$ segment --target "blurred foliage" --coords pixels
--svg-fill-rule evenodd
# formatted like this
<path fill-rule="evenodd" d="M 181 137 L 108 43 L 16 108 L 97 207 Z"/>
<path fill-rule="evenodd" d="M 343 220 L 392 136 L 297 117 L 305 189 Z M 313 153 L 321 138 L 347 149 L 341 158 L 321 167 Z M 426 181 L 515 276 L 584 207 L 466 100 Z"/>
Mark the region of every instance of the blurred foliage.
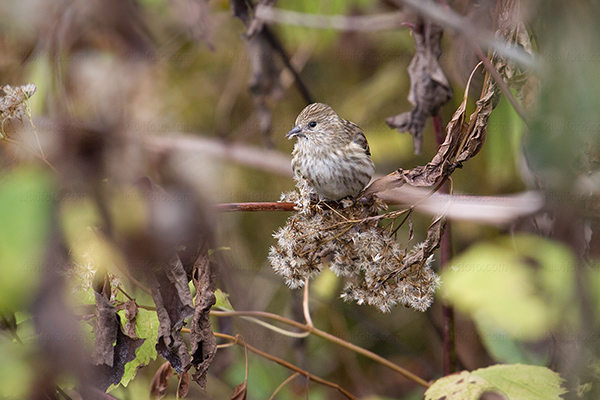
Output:
<path fill-rule="evenodd" d="M 385 316 L 370 308 L 343 303 L 338 297 L 343 282 L 326 272 L 311 283 L 311 310 L 315 326 L 372 351 L 431 381 L 441 376 L 440 303 L 443 298 L 456 306 L 459 363 L 491 387 L 519 397 L 522 384 L 539 385 L 538 398 L 558 398 L 558 378 L 550 370 L 532 365 L 555 367 L 567 380 L 569 390 L 591 398 L 598 394 L 598 337 L 600 305 L 600 280 L 597 246 L 597 197 L 600 185 L 598 89 L 598 8 L 588 1 L 527 4 L 541 67 L 533 74 L 543 82 L 531 107 L 529 129 L 504 98 L 491 115 L 484 150 L 452 175 L 454 192 L 496 196 L 534 188 L 545 193 L 549 207 L 539 215 L 505 229 L 460 222 L 453 225 L 455 257 L 442 276 L 441 298 L 426 315 L 399 308 Z M 249 90 L 250 60 L 245 48 L 242 22 L 231 17 L 227 0 L 208 1 L 209 44 L 191 37 L 169 0 L 143 0 L 136 2 L 149 45 L 130 44 L 120 26 L 105 27 L 106 14 L 95 19 L 85 14 L 85 1 L 4 0 L 0 5 L 0 84 L 20 85 L 32 81 L 39 89 L 30 101 L 34 117 L 75 117 L 82 121 L 122 124 L 139 136 L 164 136 L 173 132 L 265 147 Z M 26 399 L 39 378 L 35 326 L 27 312 L 41 281 L 48 244 L 60 227 L 72 261 L 66 297 L 78 316 L 86 347 L 91 345 L 92 278 L 99 271 L 109 271 L 114 282 L 141 304 L 150 306 L 153 299 L 122 276 L 123 256 L 97 232 L 101 218 L 90 194 L 73 189 L 77 196 L 66 197 L 56 188 L 59 175 L 74 186 L 74 176 L 41 170 L 35 139 L 23 134 L 21 147 L 2 141 L 0 190 L 0 398 Z M 274 24 L 273 29 L 292 58 L 298 58 L 303 79 L 317 100 L 329 103 L 340 115 L 359 124 L 367 135 L 379 175 L 427 163 L 436 150 L 431 123 L 426 125 L 423 155 L 414 156 L 410 137 L 387 128 L 384 119 L 409 108 L 407 68 L 415 48 L 409 29 L 378 32 L 342 32 Z M 273 232 L 285 223 L 285 213 L 228 213 L 216 216 L 217 246 L 227 246 L 220 272 L 218 306 L 230 303 L 237 310 L 264 310 L 302 321 L 300 292 L 291 292 L 273 272 L 266 259 Z M 249 343 L 337 383 L 364 399 L 421 399 L 424 391 L 378 364 L 317 338 L 288 339 L 242 319 L 214 318 L 214 330 L 243 336 Z M 276 201 L 282 191 L 293 188 L 292 179 L 238 165 L 201 153 L 180 152 L 180 160 L 196 177 L 203 195 L 212 202 Z M 121 399 L 147 399 L 152 376 L 163 361 L 155 353 L 157 314 L 140 308 L 135 332 L 146 341 L 126 368 L 122 383 L 110 393 Z M 226 399 L 246 375 L 243 348 L 220 349 L 210 370 L 207 393 L 192 387 L 189 398 Z M 348 1 L 280 0 L 277 8 L 328 15 L 368 15 L 393 11 L 392 1 Z M 283 138 L 305 103 L 288 79 L 284 99 L 268 101 L 272 111 L 272 140 L 276 150 L 288 155 L 294 144 Z M 248 398 L 267 399 L 291 372 L 250 353 Z M 116 232 L 140 229 L 148 213 L 134 192 L 118 191 L 106 211 L 117 221 Z M 471 72 L 470 56 L 455 45 L 461 35 L 445 35 L 442 66 L 460 77 Z M 106 185 L 132 175 L 160 176 L 164 165 L 154 159 L 144 160 L 140 169 L 136 153 L 126 153 L 132 168 L 122 168 L 113 176 L 102 177 Z M 277 394 L 280 399 L 306 399 L 304 378 L 298 377 Z M 337 399 L 337 392 L 310 382 L 310 399 Z M 419 241 L 431 218 L 417 214 L 414 219 L 415 241 Z M 448 121 L 462 98 L 458 94 L 442 110 L 443 121 Z M 463 374 L 437 380 L 434 392 L 444 385 L 456 385 Z M 59 140 L 50 134 L 39 138 L 42 146 L 50 148 Z M 501 374 L 492 363 L 533 364 L 508 366 Z M 456 93 L 464 92 L 464 81 L 451 81 Z M 166 399 L 175 399 L 174 382 L 170 382 Z M 120 303 L 128 299 L 120 292 L 112 299 Z M 401 229 L 398 240 L 407 240 L 408 230 Z M 476 11 L 460 9 L 467 17 Z"/>
<path fill-rule="evenodd" d="M 561 379 L 559 375 L 545 368 L 518 364 L 516 365 L 499 365 L 481 369 L 471 372 L 465 372 L 440 379 L 426 391 L 425 400 L 434 400 L 442 397 L 448 400 L 478 400 L 485 392 L 496 393 L 510 399 L 553 400 L 559 400 L 565 391 L 561 386 Z"/>

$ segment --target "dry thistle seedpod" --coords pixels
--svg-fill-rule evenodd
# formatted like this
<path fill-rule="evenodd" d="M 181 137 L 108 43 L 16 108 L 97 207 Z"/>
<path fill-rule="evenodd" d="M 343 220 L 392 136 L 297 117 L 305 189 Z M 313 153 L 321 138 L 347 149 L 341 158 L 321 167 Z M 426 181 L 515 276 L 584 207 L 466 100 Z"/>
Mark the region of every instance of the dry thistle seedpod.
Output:
<path fill-rule="evenodd" d="M 345 208 L 335 208 L 325 202 L 311 203 L 315 191 L 306 180 L 298 179 L 297 185 L 298 191 L 283 194 L 281 200 L 297 203 L 298 211 L 289 217 L 285 226 L 279 229 L 274 235 L 278 243 L 270 249 L 269 259 L 276 273 L 280 274 L 291 289 L 304 286 L 306 279 L 317 276 L 327 263 L 335 275 L 347 277 L 348 281 L 341 296 L 345 300 L 374 306 L 383 312 L 389 312 L 394 305 L 401 304 L 423 312 L 432 304 L 434 292 L 439 285 L 439 278 L 431 268 L 433 249 L 427 240 L 409 251 L 401 246 L 390 231 L 379 226 L 378 221 L 399 216 L 399 212 L 378 215 L 386 206 L 377 200 L 357 201 Z"/>

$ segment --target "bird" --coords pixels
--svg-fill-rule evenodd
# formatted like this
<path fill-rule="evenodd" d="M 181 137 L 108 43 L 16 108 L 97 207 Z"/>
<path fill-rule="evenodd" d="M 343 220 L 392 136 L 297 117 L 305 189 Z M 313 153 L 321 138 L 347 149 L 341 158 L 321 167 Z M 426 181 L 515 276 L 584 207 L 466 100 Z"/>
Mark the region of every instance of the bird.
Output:
<path fill-rule="evenodd" d="M 305 107 L 297 117 L 294 128 L 286 134 L 287 139 L 297 138 L 292 154 L 292 168 L 296 177 L 305 179 L 312 185 L 320 200 L 329 201 L 337 201 L 347 198 L 355 199 L 370 181 L 375 171 L 367 139 L 359 126 L 352 122 L 340 117 L 329 105 L 322 103 L 314 103 Z"/>

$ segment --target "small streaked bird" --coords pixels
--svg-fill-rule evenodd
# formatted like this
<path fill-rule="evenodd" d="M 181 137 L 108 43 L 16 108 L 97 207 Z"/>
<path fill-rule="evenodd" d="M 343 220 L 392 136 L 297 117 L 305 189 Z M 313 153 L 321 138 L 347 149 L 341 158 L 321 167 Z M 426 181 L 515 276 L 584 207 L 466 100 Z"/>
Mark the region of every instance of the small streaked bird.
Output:
<path fill-rule="evenodd" d="M 321 200 L 329 200 L 336 201 L 349 197 L 355 199 L 369 182 L 375 171 L 374 164 L 370 157 L 370 152 L 367 140 L 361 129 L 356 124 L 338 116 L 330 106 L 322 103 L 312 103 L 302 110 L 295 122 L 295 127 L 285 136 L 289 138 L 296 137 L 297 141 L 293 150 L 292 167 L 296 176 L 306 179 L 311 183 Z"/>

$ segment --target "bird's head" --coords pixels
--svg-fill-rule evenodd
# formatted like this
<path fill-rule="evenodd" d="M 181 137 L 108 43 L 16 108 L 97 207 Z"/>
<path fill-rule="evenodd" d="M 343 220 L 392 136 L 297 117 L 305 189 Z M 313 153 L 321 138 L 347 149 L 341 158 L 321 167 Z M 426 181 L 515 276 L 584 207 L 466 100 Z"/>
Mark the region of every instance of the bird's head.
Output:
<path fill-rule="evenodd" d="M 342 123 L 341 119 L 330 106 L 322 103 L 313 103 L 304 108 L 298 116 L 295 122 L 295 127 L 287 133 L 286 137 L 289 139 L 294 137 L 305 138 L 320 138 L 324 139 L 328 136 L 334 134 Z"/>

